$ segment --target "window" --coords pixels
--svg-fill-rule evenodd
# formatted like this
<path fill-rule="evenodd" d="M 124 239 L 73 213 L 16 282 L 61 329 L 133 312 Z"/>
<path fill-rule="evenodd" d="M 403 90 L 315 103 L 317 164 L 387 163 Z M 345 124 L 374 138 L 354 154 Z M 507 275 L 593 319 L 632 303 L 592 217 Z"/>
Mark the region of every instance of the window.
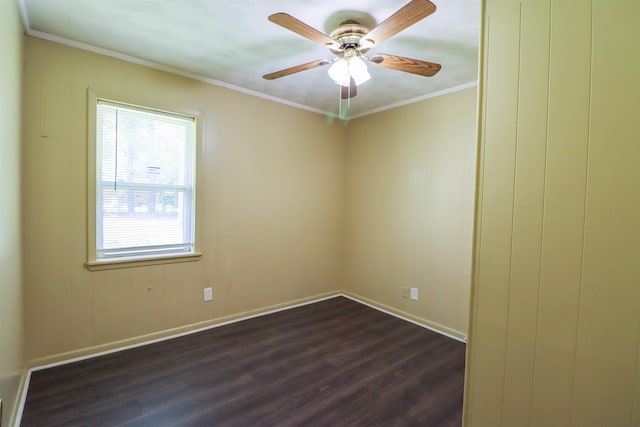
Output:
<path fill-rule="evenodd" d="M 91 224 L 95 231 L 90 230 L 89 268 L 100 264 L 127 263 L 152 259 L 166 259 L 196 256 L 195 237 L 196 197 L 196 117 L 124 104 L 95 98 L 95 130 L 95 144 L 92 150 L 95 169 L 89 168 L 95 182 L 95 197 L 90 197 L 90 203 L 95 203 L 95 214 Z"/>

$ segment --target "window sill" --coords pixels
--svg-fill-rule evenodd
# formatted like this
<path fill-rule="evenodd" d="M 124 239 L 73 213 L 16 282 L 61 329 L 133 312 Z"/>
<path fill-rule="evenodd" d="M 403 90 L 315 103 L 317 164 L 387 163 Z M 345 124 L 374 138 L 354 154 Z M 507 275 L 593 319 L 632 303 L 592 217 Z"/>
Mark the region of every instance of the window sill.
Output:
<path fill-rule="evenodd" d="M 85 263 L 86 268 L 91 271 L 101 271 L 106 270 L 128 268 L 146 266 L 166 264 L 198 261 L 201 257 L 203 253 L 196 252 L 196 253 L 181 255 L 171 255 L 162 257 L 144 258 L 133 258 L 102 261 L 90 261 Z"/>

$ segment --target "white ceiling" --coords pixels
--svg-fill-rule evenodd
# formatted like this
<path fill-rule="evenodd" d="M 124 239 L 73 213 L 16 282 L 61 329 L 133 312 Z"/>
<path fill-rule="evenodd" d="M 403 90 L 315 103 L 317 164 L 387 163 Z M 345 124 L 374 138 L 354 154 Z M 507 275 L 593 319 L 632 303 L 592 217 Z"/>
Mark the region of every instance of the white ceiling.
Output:
<path fill-rule="evenodd" d="M 268 21 L 267 16 L 284 11 L 328 35 L 337 17 L 368 14 L 377 24 L 406 4 L 407 0 L 107 0 L 19 0 L 27 34 L 86 49 L 185 75 L 325 114 L 338 114 L 339 88 L 328 76 L 326 66 L 269 81 L 262 78 L 264 74 L 315 60 L 335 57 L 328 49 Z M 475 84 L 477 80 L 480 0 L 433 0 L 437 7 L 436 12 L 373 48 L 367 55 L 386 53 L 438 63 L 443 67 L 436 76 L 428 78 L 368 64 L 372 79 L 359 87 L 357 96 L 350 101 L 349 116 L 353 118 Z"/>

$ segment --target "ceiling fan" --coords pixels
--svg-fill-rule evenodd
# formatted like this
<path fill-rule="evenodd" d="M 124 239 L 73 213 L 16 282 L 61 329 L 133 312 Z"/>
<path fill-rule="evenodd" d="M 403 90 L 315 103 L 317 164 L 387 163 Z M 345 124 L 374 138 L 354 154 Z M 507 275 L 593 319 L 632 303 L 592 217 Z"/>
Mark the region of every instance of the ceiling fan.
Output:
<path fill-rule="evenodd" d="M 442 67 L 438 64 L 389 54 L 377 53 L 370 57 L 364 55 L 373 47 L 435 12 L 436 6 L 428 0 L 412 0 L 371 30 L 355 20 L 348 20 L 341 23 L 339 27 L 327 35 L 286 13 L 278 13 L 268 16 L 269 20 L 312 41 L 327 47 L 337 57 L 330 59 L 322 59 L 277 71 L 263 76 L 267 81 L 330 64 L 329 75 L 341 87 L 341 99 L 347 99 L 356 95 L 358 85 L 367 81 L 370 77 L 363 59 L 375 65 L 428 77 L 435 75 Z"/>

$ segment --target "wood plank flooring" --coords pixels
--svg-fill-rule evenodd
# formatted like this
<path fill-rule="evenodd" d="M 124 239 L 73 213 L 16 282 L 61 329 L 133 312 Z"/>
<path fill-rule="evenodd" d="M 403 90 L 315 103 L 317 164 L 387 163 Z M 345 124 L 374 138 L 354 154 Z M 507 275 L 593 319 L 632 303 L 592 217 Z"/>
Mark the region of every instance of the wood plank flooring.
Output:
<path fill-rule="evenodd" d="M 343 297 L 332 299 L 166 341 L 66 365 L 34 372 L 31 378 L 21 427 L 86 426 L 151 427 L 248 426 L 320 426 L 324 427 L 357 426 L 461 426 L 465 345 Z"/>

